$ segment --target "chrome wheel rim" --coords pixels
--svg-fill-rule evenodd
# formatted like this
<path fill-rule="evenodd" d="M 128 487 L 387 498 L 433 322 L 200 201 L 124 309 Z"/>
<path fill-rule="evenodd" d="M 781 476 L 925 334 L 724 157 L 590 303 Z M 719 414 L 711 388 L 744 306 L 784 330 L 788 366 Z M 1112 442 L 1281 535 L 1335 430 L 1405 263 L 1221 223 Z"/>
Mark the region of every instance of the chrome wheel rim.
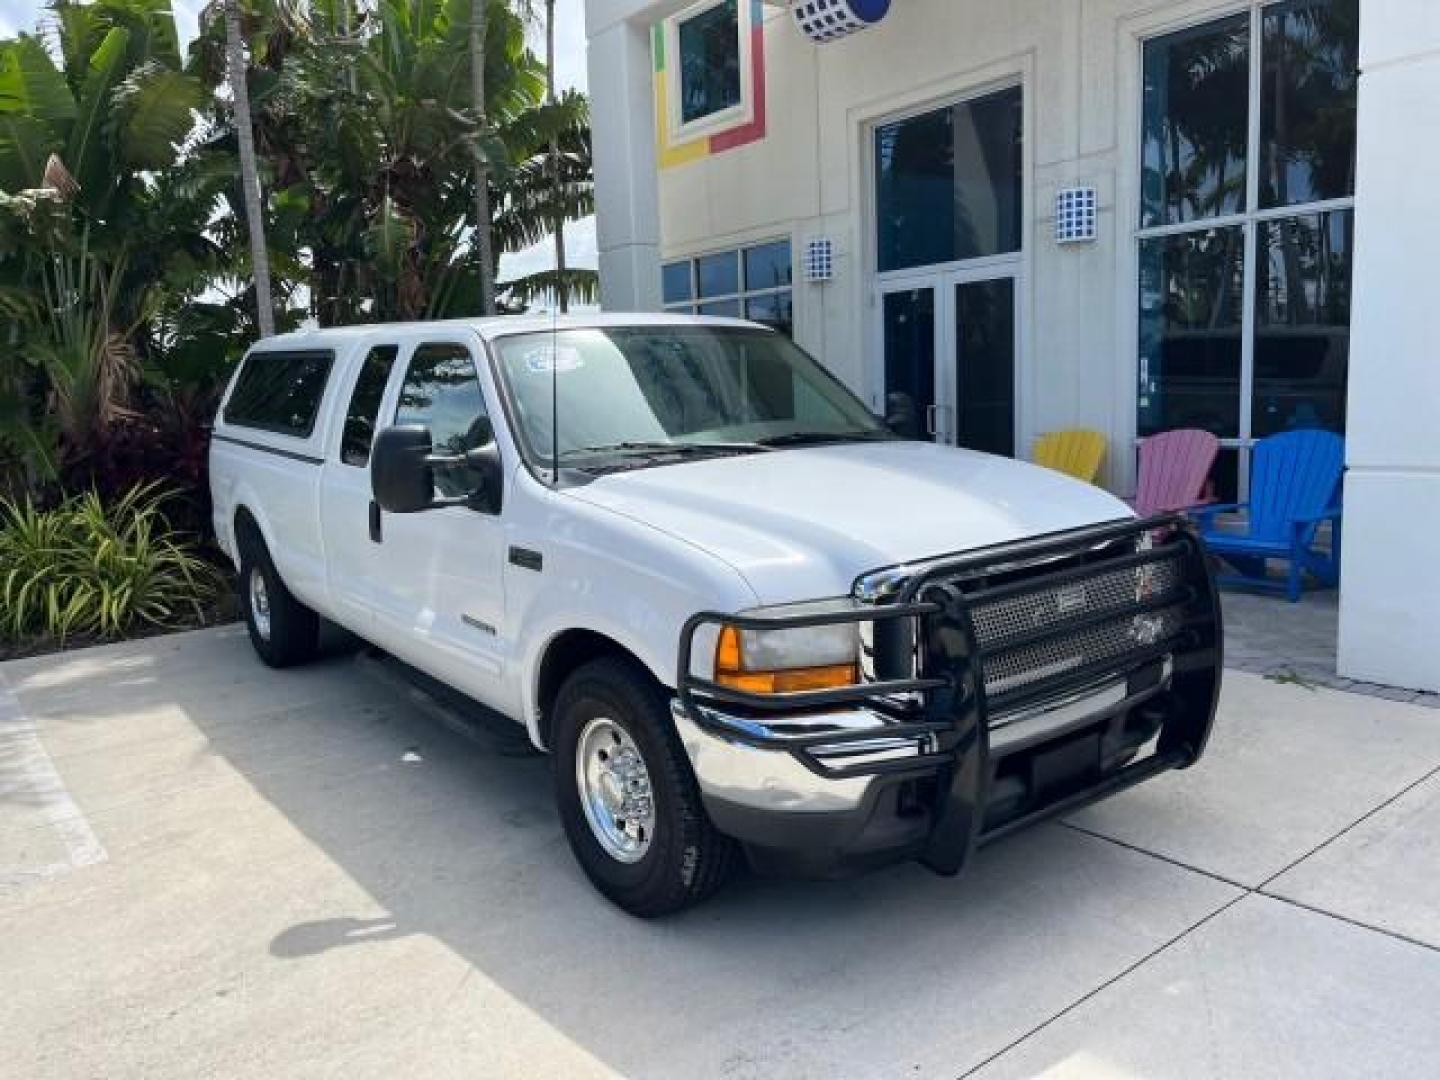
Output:
<path fill-rule="evenodd" d="M 250 608 L 256 632 L 262 640 L 269 641 L 271 632 L 271 615 L 267 589 L 263 573 L 257 566 L 250 570 L 248 585 Z"/>
<path fill-rule="evenodd" d="M 585 815 L 592 832 L 607 854 L 621 863 L 635 863 L 644 857 L 653 839 L 655 815 L 653 794 L 647 766 L 635 742 L 623 727 L 608 717 L 596 717 L 587 723 L 580 735 L 576 758 L 576 783 Z"/>

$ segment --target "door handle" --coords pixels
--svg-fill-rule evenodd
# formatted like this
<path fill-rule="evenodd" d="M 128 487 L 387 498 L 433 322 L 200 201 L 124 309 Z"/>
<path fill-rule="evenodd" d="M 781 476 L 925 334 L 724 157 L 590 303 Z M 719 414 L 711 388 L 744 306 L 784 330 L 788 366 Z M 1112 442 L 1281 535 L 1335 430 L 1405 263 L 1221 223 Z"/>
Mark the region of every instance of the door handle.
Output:
<path fill-rule="evenodd" d="M 372 499 L 369 504 L 369 533 L 371 541 L 379 544 L 382 540 L 382 522 L 381 509 L 377 502 Z"/>
<path fill-rule="evenodd" d="M 937 404 L 931 404 L 926 407 L 926 422 L 927 434 L 939 438 L 943 437 L 945 433 L 942 429 L 941 421 L 943 413 L 948 412 L 948 406 Z"/>

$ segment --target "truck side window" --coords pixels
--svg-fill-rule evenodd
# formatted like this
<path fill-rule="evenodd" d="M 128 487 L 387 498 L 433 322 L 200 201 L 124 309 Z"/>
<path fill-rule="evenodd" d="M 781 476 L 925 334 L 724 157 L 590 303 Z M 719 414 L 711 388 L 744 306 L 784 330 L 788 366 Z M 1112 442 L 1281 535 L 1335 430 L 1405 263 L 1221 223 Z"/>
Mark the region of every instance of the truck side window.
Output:
<path fill-rule="evenodd" d="M 398 350 L 393 344 L 373 347 L 365 358 L 348 406 L 340 447 L 340 459 L 344 464 L 364 468 L 368 463 L 380 406 Z"/>
<path fill-rule="evenodd" d="M 247 357 L 224 410 L 224 418 L 227 423 L 306 439 L 312 434 L 334 355 L 330 351 L 274 352 L 255 351 Z"/>
<path fill-rule="evenodd" d="M 464 346 L 455 344 L 423 344 L 414 351 L 402 386 L 394 423 L 399 424 L 420 424 L 430 428 L 435 454 L 461 454 L 493 442 L 494 434 L 470 353 Z M 481 478 L 465 466 L 437 466 L 434 471 L 437 493 L 441 498 L 467 495 L 479 485 Z"/>

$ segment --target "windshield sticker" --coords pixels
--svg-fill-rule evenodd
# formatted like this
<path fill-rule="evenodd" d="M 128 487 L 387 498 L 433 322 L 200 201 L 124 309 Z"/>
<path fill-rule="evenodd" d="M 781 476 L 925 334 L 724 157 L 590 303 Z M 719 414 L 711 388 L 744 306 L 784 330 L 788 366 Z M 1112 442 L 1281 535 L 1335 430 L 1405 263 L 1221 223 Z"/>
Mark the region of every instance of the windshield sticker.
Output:
<path fill-rule="evenodd" d="M 526 351 L 521 357 L 527 371 L 532 374 L 550 374 L 552 369 L 558 374 L 562 374 L 580 369 L 584 366 L 584 360 L 579 350 L 572 346 L 562 345 L 557 347 L 549 344 L 536 346 Z"/>

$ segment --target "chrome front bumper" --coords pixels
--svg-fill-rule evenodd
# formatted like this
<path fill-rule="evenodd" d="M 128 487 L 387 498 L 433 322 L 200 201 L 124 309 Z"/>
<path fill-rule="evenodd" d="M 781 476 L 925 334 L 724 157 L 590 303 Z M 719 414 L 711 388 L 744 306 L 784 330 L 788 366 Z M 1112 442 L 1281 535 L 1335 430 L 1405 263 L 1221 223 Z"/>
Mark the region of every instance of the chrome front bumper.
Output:
<path fill-rule="evenodd" d="M 928 736 L 895 736 L 887 734 L 894 721 L 865 707 L 793 716 L 768 716 L 763 722 L 700 705 L 704 726 L 694 720 L 678 698 L 671 701 L 671 714 L 704 796 L 755 810 L 785 813 L 839 813 L 860 809 L 880 775 L 827 775 L 805 763 L 800 756 L 784 748 L 785 739 L 806 739 L 808 755 L 819 763 L 846 769 L 883 762 L 903 770 L 907 761 L 920 772 L 943 764 Z M 1170 688 L 1172 665 L 1167 658 L 1158 681 L 1140 693 L 1131 693 L 1124 678 L 1106 681 L 1059 699 L 993 720 L 989 735 L 989 753 L 999 756 L 1065 736 L 1068 732 L 1137 706 Z M 839 742 L 831 746 L 807 743 L 818 732 L 853 732 L 873 729 L 874 738 Z M 727 727 L 735 732 L 735 738 L 724 737 Z"/>

